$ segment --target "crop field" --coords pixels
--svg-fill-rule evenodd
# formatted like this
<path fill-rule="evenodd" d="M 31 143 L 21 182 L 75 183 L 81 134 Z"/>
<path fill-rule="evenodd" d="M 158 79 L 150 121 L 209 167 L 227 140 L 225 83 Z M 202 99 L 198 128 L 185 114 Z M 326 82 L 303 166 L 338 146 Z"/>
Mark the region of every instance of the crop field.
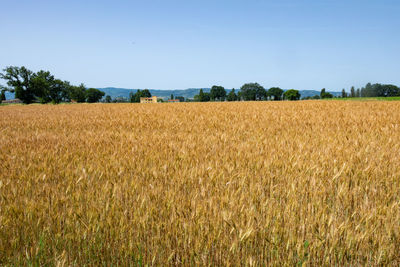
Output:
<path fill-rule="evenodd" d="M 243 102 L 221 103 L 21 105 L 1 106 L 0 112 L 0 265 L 100 266 L 230 265 L 266 266 L 297 265 L 400 265 L 400 102 L 370 101 L 299 101 L 295 102 Z"/>

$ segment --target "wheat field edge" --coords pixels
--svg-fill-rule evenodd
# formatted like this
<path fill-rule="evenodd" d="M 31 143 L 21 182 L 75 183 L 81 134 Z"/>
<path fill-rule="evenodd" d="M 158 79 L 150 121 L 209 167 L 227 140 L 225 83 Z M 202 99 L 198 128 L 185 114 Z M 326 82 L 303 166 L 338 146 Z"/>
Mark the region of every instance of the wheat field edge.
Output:
<path fill-rule="evenodd" d="M 190 265 L 266 266 L 319 265 L 400 265 L 400 102 L 370 101 L 366 102 L 314 101 L 291 102 L 178 103 L 174 104 L 90 104 L 10 106 L 0 106 L 0 265 L 96 266 L 101 265 L 135 266 Z"/>

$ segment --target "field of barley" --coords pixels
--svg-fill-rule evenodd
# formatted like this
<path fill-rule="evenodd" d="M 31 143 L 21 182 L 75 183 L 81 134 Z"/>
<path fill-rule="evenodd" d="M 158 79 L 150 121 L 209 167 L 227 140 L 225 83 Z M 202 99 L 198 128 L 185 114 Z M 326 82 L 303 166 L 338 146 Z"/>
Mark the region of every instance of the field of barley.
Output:
<path fill-rule="evenodd" d="M 175 104 L 81 104 L 59 105 L 13 105 L 0 107 L 0 265 L 116 266 L 215 265 L 279 266 L 284 265 L 400 265 L 400 102 L 368 101 L 299 101 L 294 102 L 179 103 Z"/>

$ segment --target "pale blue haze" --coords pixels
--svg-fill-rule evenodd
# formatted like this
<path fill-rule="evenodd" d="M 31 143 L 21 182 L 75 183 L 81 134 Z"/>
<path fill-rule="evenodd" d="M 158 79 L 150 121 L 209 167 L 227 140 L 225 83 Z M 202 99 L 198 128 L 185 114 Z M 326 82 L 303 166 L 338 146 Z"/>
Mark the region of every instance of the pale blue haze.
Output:
<path fill-rule="evenodd" d="M 237 88 L 246 82 L 258 82 L 266 87 L 279 86 L 283 88 L 310 89 L 319 90 L 324 87 L 335 92 L 351 86 L 361 87 L 368 82 L 394 83 L 400 86 L 400 0 L 363 1 L 359 0 L 319 1 L 315 0 L 283 1 L 208 1 L 103 1 L 88 1 L 0 0 L 0 68 L 11 65 L 24 65 L 35 71 L 41 69 L 49 70 L 58 77 L 76 83 L 84 82 L 88 87 L 108 87 L 175 89 L 210 87 L 215 84 Z"/>

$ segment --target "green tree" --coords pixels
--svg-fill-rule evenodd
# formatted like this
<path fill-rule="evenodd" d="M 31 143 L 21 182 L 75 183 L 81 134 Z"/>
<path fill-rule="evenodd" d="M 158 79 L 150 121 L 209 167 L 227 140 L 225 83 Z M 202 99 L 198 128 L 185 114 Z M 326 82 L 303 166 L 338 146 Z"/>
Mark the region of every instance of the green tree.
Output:
<path fill-rule="evenodd" d="M 350 92 L 350 97 L 352 97 L 352 98 L 356 96 L 355 90 L 354 86 L 352 86 Z"/>
<path fill-rule="evenodd" d="M 79 86 L 71 86 L 70 91 L 69 89 L 70 95 L 70 99 L 75 101 L 79 103 L 82 103 L 86 101 L 86 88 L 84 84 L 80 84 Z"/>
<path fill-rule="evenodd" d="M 367 85 L 365 87 L 365 97 L 371 97 L 376 96 L 375 91 L 374 93 L 374 88 L 373 88 L 371 83 L 367 83 Z"/>
<path fill-rule="evenodd" d="M 110 95 L 107 95 L 105 99 L 106 104 L 107 103 L 111 103 L 112 101 L 112 99 Z"/>
<path fill-rule="evenodd" d="M 361 92 L 359 87 L 356 91 L 356 97 L 361 97 Z"/>
<path fill-rule="evenodd" d="M 182 96 L 176 96 L 175 99 L 179 100 L 181 102 L 185 102 L 185 98 Z"/>
<path fill-rule="evenodd" d="M 324 97 L 326 93 L 326 89 L 324 88 L 322 89 L 321 90 L 320 95 L 321 99 L 324 98 Z"/>
<path fill-rule="evenodd" d="M 284 92 L 285 91 L 278 87 L 273 87 L 268 90 L 268 92 L 269 96 L 273 97 L 273 100 L 277 101 L 282 99 L 282 95 Z"/>
<path fill-rule="evenodd" d="M 207 102 L 210 101 L 210 94 L 208 93 L 204 93 L 202 88 L 201 90 L 200 88 L 199 94 L 194 96 L 195 101 L 203 102 Z"/>
<path fill-rule="evenodd" d="M 55 79 L 53 75 L 51 75 L 49 71 L 45 71 L 41 70 L 36 73 L 33 73 L 31 79 L 32 86 L 37 97 L 41 104 L 42 103 L 47 103 L 51 101 L 50 94 L 51 88 Z"/>
<path fill-rule="evenodd" d="M 301 96 L 298 90 L 292 89 L 285 91 L 283 95 L 284 97 L 284 99 L 293 101 L 294 100 L 299 100 Z"/>
<path fill-rule="evenodd" d="M 1 90 L 0 99 L 0 104 L 1 102 L 6 100 L 5 91 L 6 90 Z"/>
<path fill-rule="evenodd" d="M 140 103 L 140 98 L 143 97 L 150 97 L 152 96 L 149 90 L 147 89 L 143 89 L 145 90 L 137 90 L 137 91 L 134 95 L 131 91 L 129 99 L 131 103 Z"/>
<path fill-rule="evenodd" d="M 226 91 L 224 87 L 220 86 L 213 85 L 210 91 L 210 99 L 213 101 L 217 100 L 221 101 L 225 100 L 226 95 Z"/>
<path fill-rule="evenodd" d="M 262 86 L 257 83 L 247 83 L 243 85 L 240 90 L 241 94 L 241 97 L 246 101 L 253 101 L 257 99 L 260 100 L 266 97 L 267 94 L 265 90 Z"/>
<path fill-rule="evenodd" d="M 316 100 L 318 99 L 321 99 L 320 95 L 315 95 L 311 98 Z"/>
<path fill-rule="evenodd" d="M 347 98 L 347 94 L 344 88 L 342 90 L 342 98 Z"/>
<path fill-rule="evenodd" d="M 11 87 L 15 92 L 15 97 L 21 100 L 23 103 L 28 104 L 32 103 L 36 98 L 36 94 L 32 85 L 31 79 L 33 74 L 34 73 L 23 66 L 21 67 L 9 66 L 2 70 L 5 72 L 0 74 L 0 78 L 7 81 L 7 85 Z"/>
<path fill-rule="evenodd" d="M 72 85 L 67 81 L 63 81 L 64 90 L 61 92 L 62 100 L 62 101 L 66 102 L 70 102 L 71 100 L 70 96 Z"/>
<path fill-rule="evenodd" d="M 173 100 L 174 99 L 174 95 L 172 94 L 171 94 L 170 99 Z"/>
<path fill-rule="evenodd" d="M 141 98 L 142 97 L 152 97 L 152 96 L 149 90 L 148 89 L 144 89 L 142 92 Z M 173 95 L 172 96 L 173 98 Z"/>
<path fill-rule="evenodd" d="M 100 101 L 101 99 L 105 94 L 105 93 L 97 89 L 93 88 L 90 88 L 86 90 L 86 98 L 88 103 L 95 103 Z"/>
<path fill-rule="evenodd" d="M 52 103 L 58 104 L 59 103 L 66 99 L 66 97 L 68 94 L 68 88 L 69 84 L 62 81 L 58 79 L 55 79 L 51 84 L 50 89 L 48 93 L 48 97 Z"/>
<path fill-rule="evenodd" d="M 363 87 L 362 86 L 360 96 L 363 97 L 367 96 L 366 95 L 365 92 L 365 88 Z"/>
<path fill-rule="evenodd" d="M 321 90 L 320 97 L 322 99 L 329 98 L 333 98 L 333 95 L 330 93 L 325 91 L 327 90 L 324 88 Z"/>
<path fill-rule="evenodd" d="M 234 87 L 229 93 L 227 96 L 227 101 L 237 101 L 238 99 L 238 98 L 235 92 L 235 91 Z"/>

